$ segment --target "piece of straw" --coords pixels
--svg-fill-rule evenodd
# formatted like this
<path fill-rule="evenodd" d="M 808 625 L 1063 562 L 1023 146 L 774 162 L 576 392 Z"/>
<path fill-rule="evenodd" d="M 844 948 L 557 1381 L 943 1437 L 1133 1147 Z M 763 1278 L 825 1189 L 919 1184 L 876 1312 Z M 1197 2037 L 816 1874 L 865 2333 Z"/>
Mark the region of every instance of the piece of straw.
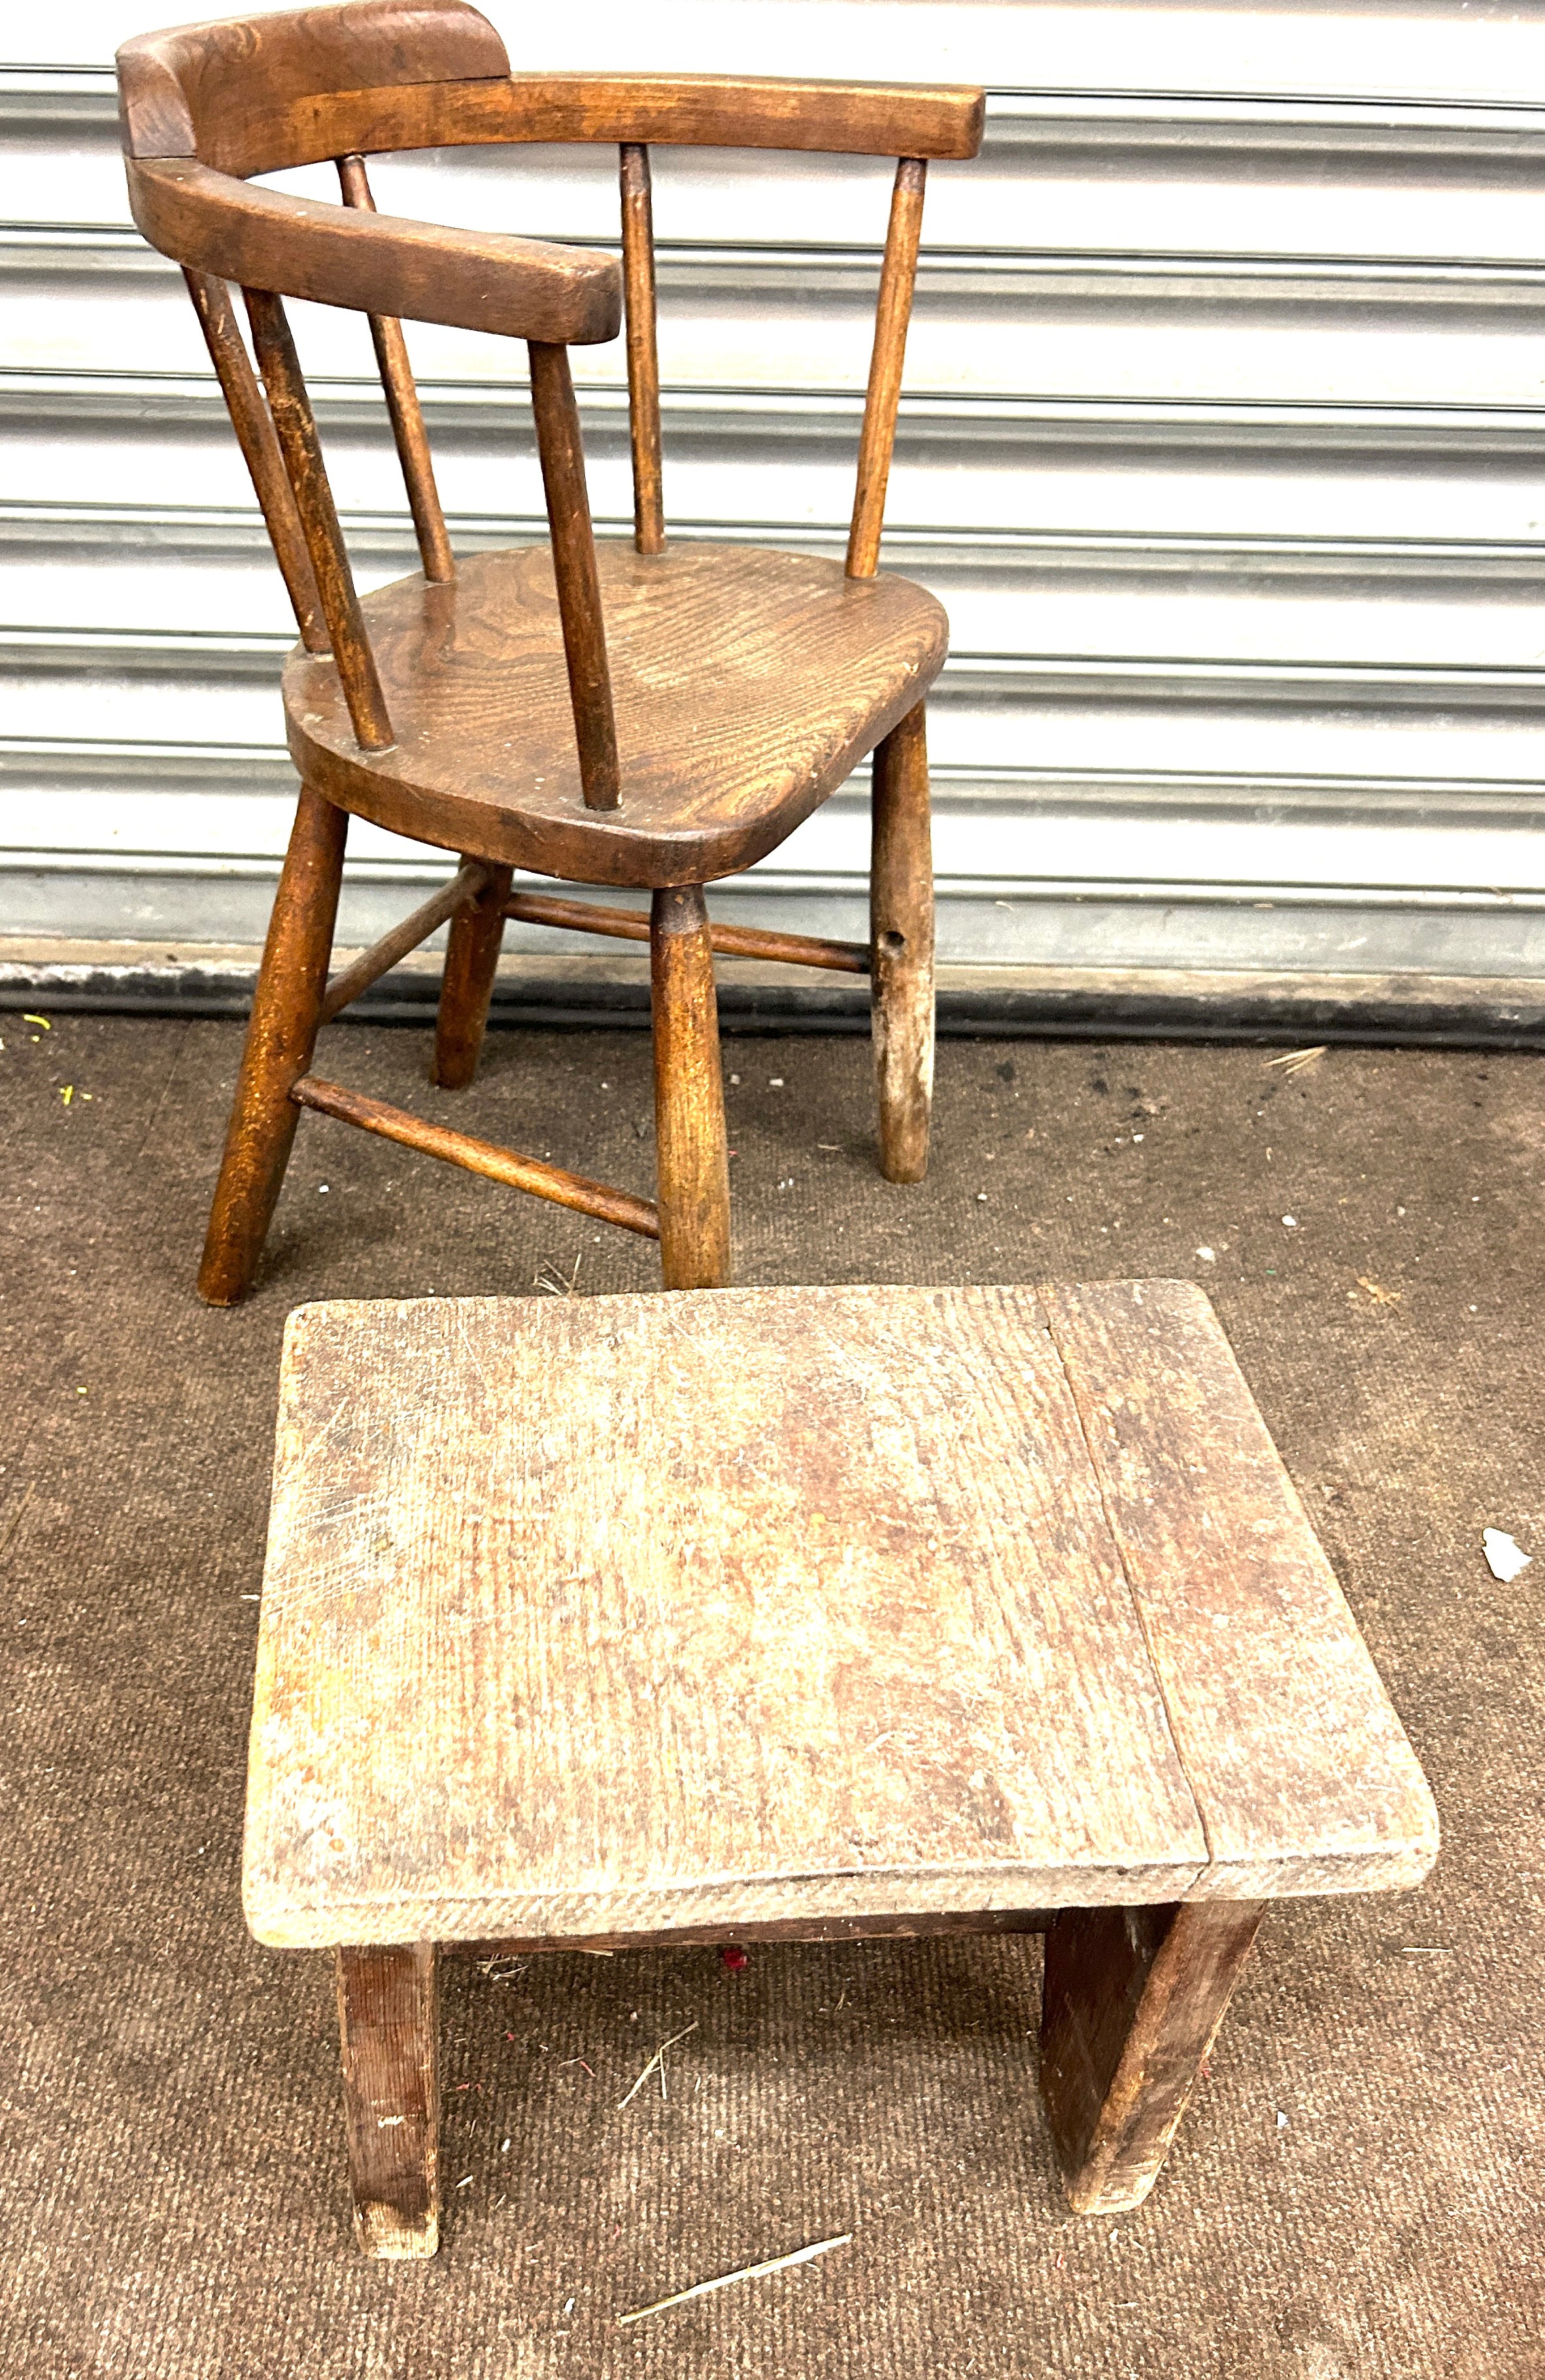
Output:
<path fill-rule="evenodd" d="M 663 2042 L 653 2054 L 622 2102 L 618 2103 L 619 2111 L 627 2107 L 659 2065 L 663 2073 L 663 2062 L 664 2052 L 697 2028 L 698 2021 L 694 2021 L 676 2034 Z"/>
<path fill-rule="evenodd" d="M 787 2254 L 759 2263 L 706 2280 L 641 2308 L 622 2313 L 617 2319 L 623 2325 L 634 2323 L 677 2305 L 748 2278 L 759 2277 L 802 2265 L 839 2246 L 851 2243 L 852 2233 L 834 2236 L 808 2245 Z"/>

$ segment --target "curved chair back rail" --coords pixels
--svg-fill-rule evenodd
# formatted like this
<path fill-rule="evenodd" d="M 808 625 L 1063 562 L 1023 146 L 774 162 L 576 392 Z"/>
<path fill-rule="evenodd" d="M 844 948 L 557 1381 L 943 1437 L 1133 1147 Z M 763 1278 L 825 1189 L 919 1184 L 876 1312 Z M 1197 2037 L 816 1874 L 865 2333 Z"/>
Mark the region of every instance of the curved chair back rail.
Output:
<path fill-rule="evenodd" d="M 634 143 L 782 149 L 820 152 L 968 159 L 980 148 L 984 95 L 977 89 L 751 77 L 561 73 L 514 76 L 496 30 L 463 0 L 344 0 L 344 4 L 182 28 L 133 38 L 117 51 L 125 151 L 132 158 L 192 157 L 237 177 L 325 161 L 341 153 L 490 143 Z"/>

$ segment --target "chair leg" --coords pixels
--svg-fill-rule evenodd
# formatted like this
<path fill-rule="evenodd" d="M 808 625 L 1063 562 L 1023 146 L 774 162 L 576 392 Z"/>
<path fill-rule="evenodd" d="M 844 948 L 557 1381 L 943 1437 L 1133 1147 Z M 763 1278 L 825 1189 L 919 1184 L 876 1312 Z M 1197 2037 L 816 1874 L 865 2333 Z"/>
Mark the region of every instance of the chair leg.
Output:
<path fill-rule="evenodd" d="M 1059 1913 L 1047 1935 L 1040 2082 L 1069 2202 L 1078 2213 L 1105 2214 L 1135 2208 L 1146 2198 L 1155 2182 L 1244 1966 L 1266 1903 L 1238 1901 L 1070 1911 Z"/>
<path fill-rule="evenodd" d="M 934 913 L 925 709 L 920 702 L 877 747 L 873 759 L 870 902 L 871 1016 L 879 1111 L 881 1172 L 889 1182 L 910 1184 L 923 1180 L 928 1161 L 934 1062 Z"/>
<path fill-rule="evenodd" d="M 716 1288 L 728 1283 L 730 1268 L 727 1151 L 715 986 L 705 902 L 700 886 L 656 890 L 652 898 L 651 934 L 658 1197 L 663 1282 L 667 1289 Z"/>
<path fill-rule="evenodd" d="M 451 922 L 438 1012 L 432 1075 L 435 1083 L 444 1088 L 464 1088 L 473 1081 L 481 1054 L 504 929 L 504 904 L 508 900 L 513 870 L 495 867 L 476 901 L 456 911 Z"/>
<path fill-rule="evenodd" d="M 211 1212 L 198 1282 L 199 1295 L 209 1304 L 226 1306 L 239 1302 L 252 1285 L 287 1163 L 298 1117 L 289 1090 L 310 1065 L 331 955 L 348 817 L 310 787 L 303 787 L 265 942 L 219 1179 Z"/>
<path fill-rule="evenodd" d="M 438 2147 L 439 2108 L 435 1946 L 423 1944 L 401 1948 L 339 1948 L 335 1956 L 347 2135 L 357 2239 L 364 2253 L 376 2258 L 428 2258 L 438 2246 Z"/>

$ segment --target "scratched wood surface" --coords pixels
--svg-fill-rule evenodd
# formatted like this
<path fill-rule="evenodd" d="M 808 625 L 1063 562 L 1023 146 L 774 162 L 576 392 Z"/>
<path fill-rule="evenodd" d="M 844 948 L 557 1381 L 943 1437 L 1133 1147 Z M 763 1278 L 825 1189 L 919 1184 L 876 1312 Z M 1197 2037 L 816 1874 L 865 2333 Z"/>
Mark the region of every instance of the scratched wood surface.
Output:
<path fill-rule="evenodd" d="M 699 1293 L 555 1302 L 474 1300 L 310 1306 L 289 1321 L 252 1728 L 244 1891 L 253 1932 L 276 1946 L 633 1934 L 656 1928 L 936 1912 L 1118 1905 L 1409 1882 L 1431 1861 L 1430 1801 L 1323 1558 L 1268 1473 L 1237 1468 L 1243 1421 L 1222 1430 L 1191 1402 L 1136 1493 L 1215 1513 L 1228 1500 L 1247 1592 L 1271 1540 L 1300 1569 L 1296 1601 L 1246 1600 L 1265 1651 L 1199 1596 L 1189 1660 L 1214 1680 L 1212 1722 L 1234 1740 L 1221 1769 L 1204 1757 L 1190 1701 L 1174 1727 L 1162 1681 L 1185 1675 L 1186 1568 L 1173 1575 L 1155 1669 L 1147 1585 L 1136 1599 L 1088 1449 L 1095 1334 L 1058 1308 L 1061 1354 L 1030 1289 L 847 1289 Z M 1282 1808 L 1270 1869 L 1232 1851 L 1230 1795 L 1254 1776 L 1267 1807 Z M 1182 1286 L 1172 1302 L 1210 1391 L 1227 1347 L 1203 1300 Z M 1314 1643 L 1320 1700 L 1308 1710 L 1291 1681 L 1298 1624 Z M 1368 1766 L 1345 1755 L 1348 1725 L 1405 1789 L 1370 1802 Z M 1291 1755 L 1305 1796 L 1296 1837 L 1273 1765 Z M 1143 1285 L 1143 1320 L 1168 1313 L 1160 1285 Z M 1317 1751 L 1286 1744 L 1283 1709 Z M 1112 1362 L 1138 1360 L 1117 1330 Z"/>
<path fill-rule="evenodd" d="M 1195 1891 L 1244 1899 L 1416 1883 L 1433 1863 L 1438 1839 L 1434 1803 L 1345 1601 L 1204 1293 L 1189 1281 L 1160 1281 L 1059 1288 L 1046 1293 L 1047 1314 L 1079 1410 L 1116 1541 L 1136 1597 L 1182 1759 L 1206 1818 L 1211 1863 Z"/>
<path fill-rule="evenodd" d="M 294 652 L 284 676 L 290 748 L 303 777 L 340 806 L 410 837 L 570 880 L 644 887 L 703 882 L 747 867 L 780 844 L 926 694 L 945 657 L 948 619 L 931 595 L 894 576 L 851 581 L 834 561 L 767 550 L 697 545 L 650 556 L 612 540 L 596 546 L 621 772 L 621 808 L 602 813 L 585 808 L 551 550 L 545 546 L 468 557 L 454 584 L 427 586 L 417 575 L 367 596 L 361 606 L 396 742 L 390 751 L 361 756 L 332 662 Z"/>
<path fill-rule="evenodd" d="M 251 1755 L 246 1890 L 253 1930 L 278 1944 L 611 1932 L 738 1919 L 1172 1898 L 1198 1876 L 1207 1852 L 1057 1360 L 1028 1291 L 843 1290 L 699 1293 L 558 1302 L 442 1301 L 302 1308 L 288 1329 Z"/>

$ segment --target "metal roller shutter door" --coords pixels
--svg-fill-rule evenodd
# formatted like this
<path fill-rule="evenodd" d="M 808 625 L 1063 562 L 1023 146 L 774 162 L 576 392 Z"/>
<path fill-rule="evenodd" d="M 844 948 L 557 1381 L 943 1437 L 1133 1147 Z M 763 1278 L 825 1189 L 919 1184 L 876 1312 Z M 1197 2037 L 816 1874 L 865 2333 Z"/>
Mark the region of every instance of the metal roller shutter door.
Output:
<path fill-rule="evenodd" d="M 582 5 L 545 20 L 490 0 L 516 66 L 647 66 L 980 79 L 992 91 L 983 159 L 932 171 L 885 556 L 943 596 L 955 641 L 933 715 L 942 957 L 1006 984 L 1125 970 L 1137 984 L 1243 971 L 1271 978 L 1545 980 L 1540 610 L 1545 18 L 1526 6 L 1058 7 L 929 0 L 672 0 L 646 11 Z M 128 225 L 106 58 L 148 10 L 90 0 L 11 23 L 4 77 L 4 646 L 0 933 L 33 955 L 48 941 L 144 953 L 259 941 L 293 795 L 274 685 L 288 635 L 283 594 L 177 274 Z M 656 159 L 668 508 L 673 532 L 841 550 L 889 174 L 885 164 L 661 151 Z M 538 534 L 541 504 L 517 346 L 423 325 L 409 329 L 453 534 L 466 547 Z M 612 152 L 489 152 L 380 162 L 377 197 L 395 210 L 608 243 L 616 237 Z M 361 322 L 298 307 L 300 338 L 361 583 L 410 567 L 412 539 Z M 861 931 L 867 821 L 861 783 L 715 900 L 719 913 L 842 934 Z M 436 855 L 358 829 L 340 931 L 367 941 L 443 871 Z M 598 524 L 629 517 L 620 347 L 576 352 Z"/>

